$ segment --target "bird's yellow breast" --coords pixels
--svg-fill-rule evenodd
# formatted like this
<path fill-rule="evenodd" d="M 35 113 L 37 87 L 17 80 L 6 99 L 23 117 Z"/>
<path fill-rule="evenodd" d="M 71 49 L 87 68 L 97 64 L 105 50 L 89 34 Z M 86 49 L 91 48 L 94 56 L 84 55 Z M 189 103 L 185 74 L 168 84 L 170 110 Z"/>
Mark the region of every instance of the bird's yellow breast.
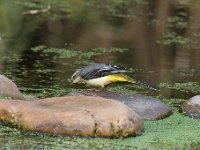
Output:
<path fill-rule="evenodd" d="M 129 77 L 123 74 L 115 74 L 111 75 L 108 75 L 107 77 L 109 81 L 113 82 L 122 81 L 131 82 L 131 81 Z"/>
<path fill-rule="evenodd" d="M 110 75 L 106 76 L 93 79 L 91 79 L 85 82 L 87 83 L 87 84 L 95 86 L 99 86 L 103 87 L 113 82 L 121 82 L 119 81 L 128 82 L 132 82 L 132 80 L 130 78 L 123 74 L 112 74 L 114 75 Z"/>

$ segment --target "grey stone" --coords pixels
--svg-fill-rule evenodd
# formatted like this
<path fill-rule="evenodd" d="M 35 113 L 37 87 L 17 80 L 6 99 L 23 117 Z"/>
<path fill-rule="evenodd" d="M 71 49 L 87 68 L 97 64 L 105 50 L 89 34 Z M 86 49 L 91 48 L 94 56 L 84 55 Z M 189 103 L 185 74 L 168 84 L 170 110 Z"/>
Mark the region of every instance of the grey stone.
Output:
<path fill-rule="evenodd" d="M 190 117 L 198 119 L 200 119 L 200 95 L 196 95 L 198 96 L 195 96 L 184 102 L 181 106 L 181 111 L 182 111 L 187 115 Z"/>
<path fill-rule="evenodd" d="M 20 100 L 24 99 L 23 95 L 21 93 L 16 85 L 16 84 L 6 77 L 2 75 L 0 75 L 0 97 L 10 97 L 14 99 L 22 99 Z"/>
<path fill-rule="evenodd" d="M 71 95 L 78 95 L 93 96 L 97 96 L 105 98 L 112 99 L 119 101 L 125 104 L 131 108 L 133 110 L 140 115 L 142 119 L 151 120 L 161 119 L 166 117 L 170 115 L 172 113 L 169 107 L 165 104 L 159 100 L 149 96 L 146 96 L 139 94 L 127 92 L 122 92 L 104 91 L 98 91 L 84 90 L 82 91 L 73 93 L 69 93 L 68 96 Z"/>

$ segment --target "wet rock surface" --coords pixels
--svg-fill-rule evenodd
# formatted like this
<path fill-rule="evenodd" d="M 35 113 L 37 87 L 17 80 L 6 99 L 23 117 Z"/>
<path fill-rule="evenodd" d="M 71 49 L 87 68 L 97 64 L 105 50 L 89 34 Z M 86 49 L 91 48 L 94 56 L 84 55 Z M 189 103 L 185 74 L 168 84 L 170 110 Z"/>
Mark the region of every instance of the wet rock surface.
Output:
<path fill-rule="evenodd" d="M 10 97 L 14 99 L 24 99 L 24 98 L 16 85 L 16 84 L 6 77 L 2 75 L 0 75 L 0 97 Z"/>
<path fill-rule="evenodd" d="M 85 90 L 83 91 L 67 94 L 73 96 L 78 95 L 93 96 L 97 96 L 105 98 L 112 99 L 119 101 L 130 107 L 133 110 L 140 115 L 142 119 L 151 120 L 161 119 L 166 117 L 170 115 L 171 114 L 171 110 L 170 109 L 167 105 L 163 103 L 159 100 L 152 97 L 146 96 L 140 94 L 123 92 L 104 91 L 97 91 Z"/>
<path fill-rule="evenodd" d="M 122 137 L 139 134 L 143 131 L 143 122 L 139 115 L 123 104 L 114 100 L 97 97 L 85 96 L 69 96 L 67 97 L 57 97 L 40 100 L 31 101 L 15 100 L 0 101 L 0 117 L 1 121 L 5 124 L 10 124 L 21 129 L 36 132 L 42 132 L 54 134 L 61 134 L 68 135 L 89 136 L 93 137 L 97 136 L 102 137 Z"/>
<path fill-rule="evenodd" d="M 195 96 L 184 102 L 181 106 L 181 111 L 185 113 L 187 115 L 192 118 L 199 119 L 200 119 L 200 95 L 196 95 L 198 96 Z"/>

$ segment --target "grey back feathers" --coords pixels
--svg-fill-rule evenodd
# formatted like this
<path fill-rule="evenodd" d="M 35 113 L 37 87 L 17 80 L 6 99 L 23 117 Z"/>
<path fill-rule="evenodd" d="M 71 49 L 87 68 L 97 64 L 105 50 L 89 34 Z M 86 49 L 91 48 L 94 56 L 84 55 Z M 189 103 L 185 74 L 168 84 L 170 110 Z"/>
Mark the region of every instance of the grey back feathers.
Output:
<path fill-rule="evenodd" d="M 86 80 L 91 79 L 97 78 L 109 75 L 118 73 L 125 72 L 125 68 L 114 65 L 108 64 L 94 64 L 87 66 L 84 68 L 80 69 L 79 76 L 80 74 L 80 77 Z"/>

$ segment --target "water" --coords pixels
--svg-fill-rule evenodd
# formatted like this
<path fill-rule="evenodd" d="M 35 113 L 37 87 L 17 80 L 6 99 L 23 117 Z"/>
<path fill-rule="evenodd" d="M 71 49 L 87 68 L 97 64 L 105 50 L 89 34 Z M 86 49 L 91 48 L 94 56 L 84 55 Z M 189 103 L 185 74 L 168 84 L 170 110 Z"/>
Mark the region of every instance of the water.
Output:
<path fill-rule="evenodd" d="M 66 2 L 50 0 L 45 2 L 34 1 L 30 2 L 22 1 L 12 1 L 8 3 L 6 0 L 1 0 L 0 5 L 0 72 L 16 82 L 22 92 L 26 94 L 32 94 L 41 97 L 61 96 L 72 90 L 79 88 L 85 88 L 85 85 L 70 85 L 68 80 L 76 69 L 86 65 L 92 62 L 97 62 L 117 64 L 133 70 L 128 74 L 137 79 L 155 84 L 159 84 L 166 83 L 174 86 L 175 83 L 192 83 L 187 85 L 187 89 L 178 90 L 176 87 L 170 89 L 164 86 L 160 93 L 145 89 L 141 90 L 134 86 L 124 86 L 128 89 L 151 95 L 160 95 L 166 98 L 179 98 L 186 99 L 199 93 L 200 71 L 200 44 L 198 32 L 200 28 L 198 12 L 193 11 L 195 6 L 188 7 L 187 2 L 175 1 L 151 2 L 148 3 L 142 0 L 136 1 L 116 2 L 104 4 L 103 2 L 93 1 L 80 2 L 76 1 L 72 2 Z M 81 51 L 85 56 L 79 56 L 59 58 L 58 52 L 62 49 L 68 49 L 74 52 Z M 36 52 L 32 49 L 40 45 L 45 45 L 44 49 L 55 48 L 56 53 L 51 53 L 40 51 Z M 104 51 L 96 50 L 102 54 L 96 55 L 90 52 L 98 48 L 107 49 Z M 108 52 L 112 48 L 118 48 L 124 52 Z M 197 88 L 191 91 L 189 86 L 193 87 L 197 84 Z M 22 135 L 22 140 L 29 140 Z M 123 51 L 124 48 L 128 50 Z M 35 14 L 30 13 L 35 12 Z"/>
<path fill-rule="evenodd" d="M 118 12 L 114 6 L 108 5 L 107 14 L 96 8 L 96 12 L 92 11 L 94 5 L 91 1 L 85 4 L 80 3 L 82 10 L 78 10 L 77 15 L 72 8 L 71 15 L 66 15 L 65 12 L 61 13 L 64 9 L 68 10 L 67 6 L 60 8 L 61 3 L 53 6 L 48 10 L 49 5 L 45 3 L 40 5 L 33 2 L 26 3 L 14 2 L 10 4 L 3 0 L 2 5 L 2 14 L 1 30 L 0 34 L 1 38 L 1 57 L 6 56 L 12 57 L 8 54 L 17 54 L 19 60 L 10 63 L 11 59 L 8 62 L 4 61 L 1 62 L 1 72 L 13 79 L 20 86 L 22 91 L 30 93 L 37 88 L 49 88 L 49 86 L 58 86 L 62 88 L 70 88 L 68 80 L 73 72 L 78 68 L 93 62 L 112 63 L 135 69 L 130 75 L 138 79 L 155 84 L 163 83 L 190 82 L 200 82 L 199 76 L 200 62 L 199 60 L 200 52 L 197 39 L 192 39 L 198 36 L 190 28 L 195 25 L 197 31 L 199 27 L 198 20 L 194 15 L 190 17 L 186 10 L 177 8 L 171 4 L 176 10 L 174 15 L 167 14 L 165 23 L 159 14 L 164 12 L 155 12 L 157 4 L 152 3 L 146 4 L 137 4 L 134 10 L 130 9 L 126 3 L 123 6 L 129 10 L 122 12 Z M 70 59 L 52 60 L 53 55 L 47 57 L 39 53 L 33 53 L 30 49 L 39 45 L 46 45 L 47 47 L 62 48 L 81 51 L 83 52 L 88 51 L 94 48 L 127 48 L 128 51 L 121 53 L 111 53 L 95 56 L 88 59 L 78 60 L 79 58 Z M 170 91 L 163 90 L 160 94 L 170 97 L 177 97 Z M 197 24 L 187 25 L 191 22 L 185 18 L 196 19 Z M 38 12 L 34 15 L 28 14 L 32 11 Z M 17 5 L 16 9 L 11 10 L 13 5 Z M 24 9 L 24 7 L 32 7 L 31 9 Z M 89 11 L 85 8 L 88 4 Z M 100 7 L 106 9 L 105 5 Z M 79 62 L 74 63 L 74 59 Z M 25 89 L 21 87 L 30 88 Z M 81 13 L 87 13 L 84 15 Z"/>

